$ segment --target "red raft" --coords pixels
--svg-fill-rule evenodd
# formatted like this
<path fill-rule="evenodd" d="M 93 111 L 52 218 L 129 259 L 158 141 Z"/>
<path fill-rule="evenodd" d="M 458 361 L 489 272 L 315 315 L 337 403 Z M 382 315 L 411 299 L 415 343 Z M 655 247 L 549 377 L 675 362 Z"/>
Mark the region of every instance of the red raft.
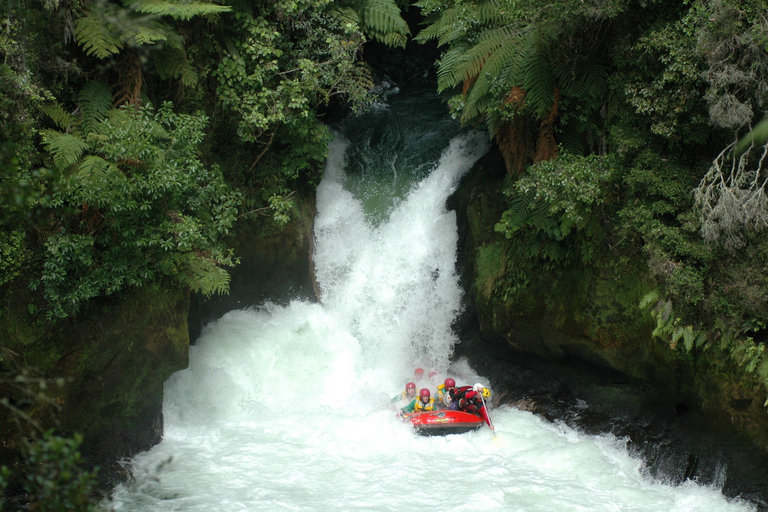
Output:
<path fill-rule="evenodd" d="M 436 435 L 459 434 L 475 430 L 481 427 L 484 423 L 480 416 L 471 413 L 455 410 L 440 410 L 438 411 L 425 412 L 403 415 L 404 419 L 410 421 L 417 433 L 424 436 Z"/>

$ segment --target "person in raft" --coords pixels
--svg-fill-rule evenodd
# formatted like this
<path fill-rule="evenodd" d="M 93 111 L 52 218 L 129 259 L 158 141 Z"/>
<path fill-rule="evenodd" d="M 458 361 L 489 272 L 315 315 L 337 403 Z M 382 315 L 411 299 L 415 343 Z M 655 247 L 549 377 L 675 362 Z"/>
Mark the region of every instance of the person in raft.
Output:
<path fill-rule="evenodd" d="M 463 386 L 458 388 L 454 388 L 450 393 L 451 400 L 456 403 L 458 410 L 479 415 L 493 431 L 495 430 L 490 420 L 486 406 L 486 399 L 490 398 L 490 390 L 479 383 L 472 386 Z"/>
<path fill-rule="evenodd" d="M 425 388 L 422 388 L 419 393 L 419 397 L 401 409 L 401 413 L 409 414 L 435 410 L 435 399 L 431 398 L 429 389 Z"/>
<path fill-rule="evenodd" d="M 449 377 L 445 379 L 443 384 L 437 385 L 436 402 L 438 403 L 438 407 L 454 410 L 457 408 L 457 404 L 451 400 L 450 391 L 456 388 L 456 384 L 454 379 Z"/>
<path fill-rule="evenodd" d="M 405 387 L 404 391 L 394 397 L 391 401 L 391 403 L 395 403 L 401 401 L 408 403 L 412 402 L 416 397 L 416 384 L 413 382 L 408 382 Z"/>

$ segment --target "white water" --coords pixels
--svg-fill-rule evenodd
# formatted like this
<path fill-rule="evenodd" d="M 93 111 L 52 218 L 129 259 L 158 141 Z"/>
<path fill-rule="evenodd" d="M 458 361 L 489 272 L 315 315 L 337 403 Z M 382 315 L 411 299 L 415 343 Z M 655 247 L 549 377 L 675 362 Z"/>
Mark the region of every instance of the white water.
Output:
<path fill-rule="evenodd" d="M 323 305 L 303 302 L 231 312 L 208 327 L 190 352 L 190 367 L 173 375 L 165 384 L 163 442 L 132 460 L 133 481 L 118 487 L 109 506 L 121 511 L 424 511 L 585 511 L 712 512 L 754 510 L 749 505 L 726 500 L 718 489 L 689 483 L 676 487 L 647 478 L 641 462 L 628 455 L 624 441 L 610 436 L 588 436 L 507 406 L 490 411 L 498 436 L 486 428 L 469 434 L 421 438 L 396 418 L 388 403 L 418 366 L 455 376 L 461 385 L 482 381 L 463 360 L 447 367 L 456 338 L 450 326 L 461 306 L 461 294 L 454 268 L 457 239 L 455 216 L 443 206 L 460 177 L 485 150 L 485 135 L 464 134 L 453 139 L 433 172 L 394 204 L 390 215 L 373 219 L 363 206 L 367 202 L 348 191 L 345 158 L 347 143 L 340 136 L 333 144 L 325 175 L 318 191 L 316 229 L 316 267 Z"/>

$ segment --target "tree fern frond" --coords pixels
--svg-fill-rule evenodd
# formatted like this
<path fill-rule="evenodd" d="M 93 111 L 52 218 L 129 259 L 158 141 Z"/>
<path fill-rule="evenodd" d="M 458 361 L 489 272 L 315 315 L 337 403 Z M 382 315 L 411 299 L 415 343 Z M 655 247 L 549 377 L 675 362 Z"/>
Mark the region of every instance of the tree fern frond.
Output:
<path fill-rule="evenodd" d="M 99 82 L 88 82 L 80 92 L 78 97 L 80 104 L 82 129 L 85 134 L 92 132 L 96 124 L 106 118 L 108 112 L 112 107 L 112 95 L 110 89 L 106 84 Z"/>
<path fill-rule="evenodd" d="M 429 26 L 421 31 L 415 38 L 418 41 L 425 42 L 433 39 L 437 39 L 440 46 L 448 44 L 462 37 L 466 34 L 466 27 L 464 20 L 467 8 L 464 6 L 456 6 L 443 11 L 437 16 L 428 18 Z"/>
<path fill-rule="evenodd" d="M 660 294 L 658 289 L 649 292 L 643 296 L 638 306 L 641 309 L 646 309 L 658 303 L 660 299 Z"/>
<path fill-rule="evenodd" d="M 349 7 L 339 7 L 332 10 L 332 12 L 342 21 L 342 25 L 346 23 L 351 23 L 355 25 L 359 25 L 360 19 L 357 12 L 353 8 Z"/>
<path fill-rule="evenodd" d="M 47 105 L 40 108 L 55 124 L 60 129 L 68 133 L 74 131 L 77 126 L 78 122 L 77 118 L 68 112 L 67 113 L 59 103 Z"/>
<path fill-rule="evenodd" d="M 161 42 L 167 42 L 172 36 L 173 32 L 170 27 L 160 20 L 146 20 L 142 23 L 135 23 L 127 26 L 121 35 L 121 40 L 126 44 L 130 46 L 152 45 Z M 171 39 L 172 44 L 174 39 Z"/>
<path fill-rule="evenodd" d="M 525 76 L 523 86 L 526 91 L 526 101 L 528 106 L 537 118 L 543 118 L 552 107 L 554 99 L 553 93 L 554 93 L 555 82 L 549 57 L 548 51 L 544 48 L 537 48 L 528 54 L 528 57 L 523 65 Z"/>
<path fill-rule="evenodd" d="M 109 23 L 104 17 L 100 16 L 93 10 L 85 11 L 84 16 L 80 18 L 75 22 L 74 33 L 76 40 L 82 47 L 86 54 L 102 59 L 118 53 L 123 48 L 123 44 L 113 23 Z"/>
<path fill-rule="evenodd" d="M 207 297 L 216 294 L 225 294 L 229 292 L 230 278 L 230 274 L 223 268 L 219 267 L 212 261 L 202 257 L 187 253 L 183 266 L 184 271 L 180 275 L 181 280 L 186 284 L 195 292 L 201 293 Z"/>
<path fill-rule="evenodd" d="M 456 86 L 464 80 L 464 67 L 467 60 L 464 47 L 457 46 L 445 52 L 438 61 L 438 69 L 437 73 L 438 87 L 438 91 L 441 92 Z"/>
<path fill-rule="evenodd" d="M 43 142 L 49 153 L 53 156 L 54 162 L 57 166 L 64 168 L 69 167 L 77 162 L 84 152 L 89 149 L 89 145 L 83 138 L 78 135 L 58 132 L 51 130 L 44 132 Z"/>
<path fill-rule="evenodd" d="M 491 71 L 484 68 L 487 62 L 497 50 L 509 42 L 504 31 L 492 31 L 489 36 L 484 38 L 466 52 L 467 59 L 464 68 L 464 80 L 469 80 L 478 76 L 482 69 L 484 73 Z"/>
<path fill-rule="evenodd" d="M 100 175 L 104 175 L 108 174 L 112 171 L 119 172 L 115 167 L 101 157 L 94 155 L 88 155 L 83 158 L 78 167 L 78 175 L 84 178 L 88 178 Z"/>
<path fill-rule="evenodd" d="M 396 3 L 392 0 L 367 0 L 365 4 L 358 13 L 362 27 L 366 32 L 371 34 L 375 38 L 388 45 L 405 46 L 406 36 L 411 34 L 407 24 L 401 15 L 400 10 Z"/>
<path fill-rule="evenodd" d="M 129 5 L 136 12 L 147 14 L 154 14 L 162 16 L 169 16 L 176 19 L 185 21 L 197 16 L 207 16 L 232 11 L 232 7 L 224 5 L 219 5 L 213 3 L 198 1 L 146 0 L 137 0 Z"/>
<path fill-rule="evenodd" d="M 483 24 L 504 25 L 504 11 L 500 10 L 494 3 L 484 3 L 479 5 L 471 4 L 461 4 L 441 11 L 439 15 L 434 15 L 427 18 L 424 23 L 426 27 L 414 38 L 422 43 L 436 38 L 439 45 L 449 44 L 464 36 L 468 28 L 478 23 Z M 466 22 L 471 19 L 471 23 Z"/>
<path fill-rule="evenodd" d="M 182 49 L 168 48 L 158 53 L 154 60 L 156 70 L 161 79 L 165 80 L 170 79 L 180 79 L 185 86 L 192 87 L 196 85 L 198 81 L 198 74 L 188 58 L 186 52 Z"/>

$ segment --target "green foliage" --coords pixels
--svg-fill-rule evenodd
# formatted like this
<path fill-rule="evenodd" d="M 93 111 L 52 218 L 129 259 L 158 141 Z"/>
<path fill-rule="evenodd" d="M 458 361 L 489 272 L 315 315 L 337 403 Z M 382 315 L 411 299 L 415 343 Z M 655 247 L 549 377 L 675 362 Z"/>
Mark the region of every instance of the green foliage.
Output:
<path fill-rule="evenodd" d="M 18 276 L 27 256 L 24 246 L 24 231 L 20 229 L 10 231 L 6 230 L 0 230 L 0 287 Z"/>
<path fill-rule="evenodd" d="M 86 122 L 85 109 L 78 130 L 93 125 L 93 131 L 79 133 L 47 132 L 46 143 L 56 162 L 76 170 L 63 191 L 54 196 L 50 206 L 75 210 L 63 220 L 45 242 L 46 252 L 42 277 L 45 295 L 50 305 L 49 317 L 62 317 L 75 313 L 93 297 L 114 295 L 129 287 L 137 287 L 170 278 L 176 279 L 207 294 L 228 290 L 229 276 L 221 267 L 235 262 L 222 242 L 234 223 L 238 198 L 224 182 L 221 173 L 202 164 L 197 153 L 207 120 L 205 116 L 175 114 L 167 102 L 159 110 L 123 108 L 110 110 L 101 122 Z M 72 147 L 86 149 L 75 152 Z"/>
<path fill-rule="evenodd" d="M 704 61 L 697 51 L 697 26 L 700 11 L 693 7 L 679 19 L 663 20 L 642 35 L 630 52 L 632 61 L 630 73 L 617 75 L 614 80 L 624 84 L 624 93 L 629 103 L 639 113 L 650 118 L 650 132 L 668 139 L 681 139 L 688 143 L 699 143 L 706 140 L 708 123 L 700 91 L 703 87 Z"/>
<path fill-rule="evenodd" d="M 318 170 L 325 158 L 331 134 L 317 117 L 317 110 L 335 102 L 345 102 L 355 108 L 364 108 L 372 99 L 369 92 L 373 85 L 369 69 L 358 60 L 364 39 L 352 8 L 372 8 L 375 2 L 323 3 L 309 8 L 310 2 L 283 2 L 262 11 L 256 16 L 244 10 L 235 13 L 225 35 L 226 47 L 213 74 L 217 82 L 217 98 L 227 114 L 226 124 L 235 124 L 240 145 L 227 141 L 213 149 L 228 160 L 240 154 L 238 161 L 227 165 L 230 179 L 243 187 L 246 199 L 245 211 L 272 212 L 275 221 L 285 222 L 291 209 L 291 194 L 300 182 L 310 185 L 319 178 Z"/>
<path fill-rule="evenodd" d="M 524 287 L 538 271 L 561 273 L 575 265 L 589 265 L 594 263 L 605 235 L 601 225 L 600 212 L 605 204 L 608 190 L 615 179 L 615 168 L 610 159 L 594 156 L 582 157 L 564 153 L 559 158 L 539 163 L 531 167 L 526 175 L 508 185 L 505 191 L 509 207 L 495 227 L 496 231 L 503 233 L 510 242 L 508 280 L 502 292 L 506 300 Z"/>
<path fill-rule="evenodd" d="M 427 0 L 416 3 L 427 16 L 427 27 L 419 33 L 416 39 L 422 41 L 436 40 L 439 44 L 448 46 L 438 63 L 438 90 L 450 92 L 463 84 L 463 90 L 452 98 L 451 104 L 464 123 L 484 118 L 492 135 L 496 134 L 502 124 L 523 113 L 540 121 L 555 108 L 559 97 L 570 98 L 569 108 L 590 117 L 605 98 L 607 91 L 607 70 L 602 62 L 599 24 L 621 12 L 624 2 L 611 2 L 602 10 L 584 6 L 582 2 L 544 2 L 484 1 L 462 2 Z M 516 90 L 524 92 L 524 101 L 517 95 Z"/>
<path fill-rule="evenodd" d="M 615 170 L 609 160 L 598 156 L 581 157 L 565 153 L 557 159 L 538 163 L 530 168 L 528 173 L 513 184 L 512 188 L 505 191 L 510 200 L 510 208 L 502 216 L 502 220 L 496 225 L 496 230 L 504 232 L 507 238 L 511 238 L 519 229 L 526 228 L 545 232 L 549 238 L 559 241 L 569 236 L 571 232 L 585 230 L 590 222 L 593 209 L 604 203 L 606 186 L 614 179 Z"/>
<path fill-rule="evenodd" d="M 60 437 L 49 431 L 31 445 L 28 460 L 32 472 L 28 474 L 24 489 L 28 493 L 31 510 L 37 510 L 46 512 L 73 511 L 83 512 L 98 510 L 91 494 L 95 486 L 98 469 L 87 471 L 82 468 L 82 458 L 78 449 L 82 442 L 82 435 L 76 434 L 70 438 Z"/>
<path fill-rule="evenodd" d="M 90 5 L 75 22 L 74 34 L 78 42 L 86 53 L 101 59 L 117 54 L 126 47 L 158 44 L 162 43 L 176 49 L 182 49 L 181 37 L 172 26 L 160 18 L 167 17 L 177 20 L 188 20 L 197 16 L 208 16 L 230 11 L 230 7 L 202 1 L 192 2 L 177 0 L 139 0 L 125 3 L 131 6 L 118 4 L 105 0 L 99 0 Z"/>
<path fill-rule="evenodd" d="M 400 12 L 401 7 L 393 0 L 344 0 L 339 2 L 340 6 L 338 12 L 349 24 L 357 24 L 368 37 L 391 46 L 405 47 L 410 31 Z"/>

